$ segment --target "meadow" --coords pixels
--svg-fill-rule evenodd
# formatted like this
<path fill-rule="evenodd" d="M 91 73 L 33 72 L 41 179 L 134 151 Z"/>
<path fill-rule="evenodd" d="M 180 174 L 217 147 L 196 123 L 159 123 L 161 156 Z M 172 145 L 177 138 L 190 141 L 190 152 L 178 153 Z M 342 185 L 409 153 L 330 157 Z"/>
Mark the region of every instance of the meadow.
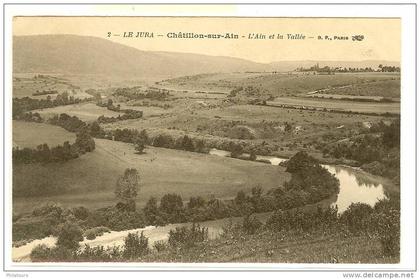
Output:
<path fill-rule="evenodd" d="M 83 91 L 80 87 L 76 86 L 64 77 L 55 75 L 22 74 L 15 74 L 13 82 L 13 97 L 17 98 L 28 97 L 38 99 L 44 99 L 48 96 L 53 99 L 59 94 L 64 92 L 68 92 L 69 96 L 81 99 L 90 98 L 91 96 Z M 52 93 L 45 94 L 49 92 Z"/>
<path fill-rule="evenodd" d="M 14 120 L 12 125 L 13 129 L 13 146 L 16 146 L 20 148 L 28 147 L 29 148 L 34 148 L 41 144 L 47 143 L 51 147 L 62 145 L 66 141 L 73 142 L 76 138 L 75 134 L 67 131 L 60 127 L 50 125 L 41 123 L 27 122 Z"/>
<path fill-rule="evenodd" d="M 248 191 L 255 186 L 260 186 L 265 190 L 277 187 L 290 178 L 289 174 L 285 172 L 283 167 L 272 166 L 255 162 L 196 153 L 161 148 L 147 147 L 144 154 L 136 154 L 133 145 L 115 141 L 95 139 L 97 149 L 76 159 L 62 163 L 43 165 L 36 164 L 15 166 L 13 174 L 13 187 L 42 187 L 46 184 L 53 184 L 62 188 L 62 194 L 54 196 L 32 197 L 14 197 L 14 213 L 31 211 L 34 207 L 48 201 L 56 201 L 67 207 L 84 206 L 90 208 L 99 208 L 115 204 L 116 202 L 114 191 L 117 178 L 129 167 L 138 169 L 141 177 L 141 187 L 137 200 L 138 206 L 143 206 L 148 199 L 152 196 L 159 198 L 167 193 L 176 193 L 187 199 L 191 196 L 197 196 L 223 198 L 231 198 L 240 190 Z"/>
<path fill-rule="evenodd" d="M 381 114 L 385 113 L 400 114 L 400 103 L 379 103 L 365 102 L 349 101 L 326 99 L 303 98 L 287 97 L 279 97 L 272 101 L 267 102 L 267 105 L 275 106 L 279 106 L 283 105 L 296 107 L 299 108 L 309 108 L 324 109 L 347 112 L 368 113 L 374 113 Z"/>
<path fill-rule="evenodd" d="M 62 113 L 65 113 L 71 116 L 76 116 L 83 121 L 90 122 L 97 120 L 98 116 L 114 117 L 118 117 L 118 115 L 122 115 L 124 113 L 120 113 L 113 111 L 109 110 L 105 107 L 100 107 L 93 103 L 81 103 L 83 104 L 78 104 L 62 106 L 37 110 L 36 110 L 42 117 L 46 119 L 51 118 L 55 115 L 58 115 Z"/>
<path fill-rule="evenodd" d="M 400 85 L 400 79 L 399 75 L 390 79 L 384 80 L 377 80 L 360 84 L 357 84 L 350 86 L 339 88 L 331 88 L 330 90 L 326 90 L 322 93 L 334 95 L 335 94 L 339 95 L 358 96 L 377 96 L 389 98 L 393 98 L 400 99 L 401 94 Z"/>
<path fill-rule="evenodd" d="M 332 88 L 353 85 L 357 91 L 353 94 L 377 95 L 387 97 L 392 97 L 399 96 L 399 73 L 337 73 L 333 75 L 317 75 L 306 73 L 301 73 L 292 72 L 288 73 L 224 73 L 208 74 L 171 79 L 159 84 L 163 87 L 168 87 L 180 89 L 201 90 L 214 90 L 229 91 L 240 86 L 244 87 L 251 86 L 259 88 L 275 97 L 306 93 L 327 88 Z"/>

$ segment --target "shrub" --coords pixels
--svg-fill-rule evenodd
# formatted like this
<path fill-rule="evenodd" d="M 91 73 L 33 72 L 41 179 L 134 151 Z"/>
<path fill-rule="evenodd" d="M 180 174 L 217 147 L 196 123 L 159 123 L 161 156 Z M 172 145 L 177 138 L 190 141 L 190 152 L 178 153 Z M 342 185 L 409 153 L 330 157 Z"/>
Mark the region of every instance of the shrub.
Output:
<path fill-rule="evenodd" d="M 398 256 L 400 249 L 400 208 L 399 197 L 395 195 L 391 195 L 389 199 L 384 199 L 380 201 L 375 205 L 374 210 L 374 214 L 372 214 L 371 223 L 375 231 L 376 236 L 379 240 L 381 244 L 383 254 L 386 256 Z"/>
<path fill-rule="evenodd" d="M 45 244 L 40 244 L 42 245 L 38 245 L 31 250 L 30 257 L 32 262 L 44 262 L 49 260 L 51 256 L 51 248 L 46 246 Z"/>
<path fill-rule="evenodd" d="M 103 226 L 107 227 L 112 230 L 118 231 L 142 227 L 145 225 L 144 214 L 140 211 L 130 211 L 120 210 L 115 207 L 108 207 L 106 208 L 102 208 L 95 211 L 89 216 L 86 222 L 87 226 L 92 227 L 96 227 Z"/>
<path fill-rule="evenodd" d="M 76 207 L 72 209 L 72 214 L 73 212 L 74 217 L 80 220 L 86 220 L 89 216 L 89 210 L 86 208 L 82 206 L 78 207 Z"/>
<path fill-rule="evenodd" d="M 63 208 L 59 205 L 55 203 L 47 203 L 45 204 L 35 208 L 32 212 L 32 215 L 35 216 L 49 216 L 59 218 L 63 212 Z"/>
<path fill-rule="evenodd" d="M 77 261 L 89 262 L 106 262 L 113 261 L 117 260 L 121 258 L 122 253 L 119 246 L 110 247 L 105 249 L 103 246 L 91 247 L 89 245 L 85 245 L 83 249 L 79 250 L 75 255 L 75 257 Z"/>
<path fill-rule="evenodd" d="M 299 172 L 306 169 L 306 168 L 316 166 L 318 165 L 318 161 L 312 157 L 307 154 L 306 152 L 302 151 L 301 151 L 297 153 L 291 158 L 286 162 L 286 171 L 290 173 L 294 173 Z"/>
<path fill-rule="evenodd" d="M 185 227 L 176 227 L 175 230 L 170 230 L 168 240 L 168 244 L 173 247 L 178 247 L 185 248 L 192 247 L 199 243 L 205 242 L 208 238 L 208 229 L 203 227 L 198 224 L 193 223 L 191 228 Z"/>
<path fill-rule="evenodd" d="M 48 247 L 45 245 L 38 245 L 32 250 L 30 255 L 31 261 L 36 262 L 57 262 L 72 261 L 73 257 L 73 250 L 61 246 L 53 247 Z"/>
<path fill-rule="evenodd" d="M 157 203 L 157 199 L 153 197 L 151 197 L 148 201 L 143 209 L 143 210 L 147 223 L 152 225 L 156 225 L 158 222 L 159 211 Z"/>
<path fill-rule="evenodd" d="M 165 242 L 161 241 L 157 241 L 153 244 L 154 250 L 155 248 L 157 252 L 161 252 L 167 249 L 167 244 Z"/>
<path fill-rule="evenodd" d="M 84 235 L 87 239 L 92 240 L 96 238 L 98 236 L 102 236 L 104 233 L 109 232 L 110 232 L 110 229 L 106 227 L 100 226 L 102 227 L 97 227 L 89 229 L 84 232 Z"/>
<path fill-rule="evenodd" d="M 129 233 L 125 239 L 124 242 L 124 246 L 123 257 L 127 259 L 135 259 L 143 256 L 148 254 L 150 251 L 148 247 L 148 238 L 144 236 L 143 232 L 140 233 L 142 234 L 134 233 Z"/>
<path fill-rule="evenodd" d="M 370 216 L 373 212 L 373 208 L 367 204 L 359 203 L 352 203 L 347 210 L 342 213 L 340 217 L 340 222 L 346 225 L 350 232 L 354 232 L 353 233 L 365 231 L 371 228 L 372 224 L 370 220 Z"/>
<path fill-rule="evenodd" d="M 62 247 L 69 249 L 77 249 L 79 246 L 79 241 L 83 241 L 83 234 L 81 228 L 77 225 L 69 222 L 65 222 L 60 228 L 56 244 L 57 246 Z"/>
<path fill-rule="evenodd" d="M 243 231 L 248 234 L 255 234 L 262 226 L 264 224 L 255 217 L 249 215 L 245 217 L 242 224 Z"/>
<path fill-rule="evenodd" d="M 159 209 L 162 214 L 162 218 L 168 222 L 172 223 L 176 223 L 185 222 L 186 220 L 183 204 L 182 197 L 176 194 L 166 194 L 161 198 L 160 205 Z"/>
<path fill-rule="evenodd" d="M 135 199 L 138 193 L 140 186 L 140 182 L 139 184 L 140 179 L 139 174 L 137 170 L 133 168 L 127 168 L 124 173 L 124 175 L 120 176 L 117 180 L 116 187 L 114 192 L 116 196 L 119 201 L 120 208 L 129 211 L 135 211 Z"/>
<path fill-rule="evenodd" d="M 294 212 L 289 211 L 285 211 L 279 210 L 273 213 L 267 221 L 266 226 L 270 229 L 277 231 L 288 231 L 292 230 L 305 231 L 309 231 L 313 230 L 317 228 L 332 228 L 334 224 L 338 222 L 337 208 L 331 208 L 323 209 L 320 207 L 315 211 L 302 211 L 298 210 Z"/>

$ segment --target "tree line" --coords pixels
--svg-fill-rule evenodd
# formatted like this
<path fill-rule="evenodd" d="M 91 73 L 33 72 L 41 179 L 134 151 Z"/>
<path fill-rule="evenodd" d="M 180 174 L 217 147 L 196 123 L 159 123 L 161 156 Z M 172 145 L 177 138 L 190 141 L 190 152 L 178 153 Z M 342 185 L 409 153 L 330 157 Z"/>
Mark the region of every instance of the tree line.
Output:
<path fill-rule="evenodd" d="M 28 97 L 18 98 L 13 98 L 12 111 L 12 116 L 14 120 L 21 114 L 33 110 L 39 109 L 50 108 L 65 105 L 82 103 L 80 102 L 85 101 L 89 101 L 92 99 L 86 99 L 82 100 L 69 95 L 66 91 L 62 93 L 57 95 L 55 99 L 53 99 L 49 96 L 45 99 L 33 99 Z"/>
<path fill-rule="evenodd" d="M 143 117 L 143 112 L 138 110 L 126 109 L 122 109 L 121 110 L 120 105 L 115 106 L 112 100 L 108 99 L 107 103 L 103 104 L 102 102 L 98 102 L 97 105 L 101 107 L 105 107 L 109 110 L 117 112 L 121 112 L 125 114 L 121 115 L 118 115 L 118 117 L 110 117 L 100 116 L 97 120 L 98 123 L 112 123 L 118 121 L 132 119 L 137 119 Z"/>
<path fill-rule="evenodd" d="M 18 147 L 13 148 L 12 155 L 13 164 L 49 163 L 54 162 L 62 162 L 77 158 L 84 153 L 93 151 L 95 148 L 95 143 L 93 139 L 90 135 L 87 130 L 81 130 L 76 134 L 76 138 L 75 143 L 71 144 L 67 141 L 64 142 L 63 145 L 59 145 L 51 148 L 46 143 L 39 145 L 35 149 L 26 147 L 22 149 Z"/>
<path fill-rule="evenodd" d="M 129 88 L 128 87 L 122 88 L 117 88 L 112 95 L 116 97 L 123 97 L 129 100 L 153 99 L 156 100 L 166 100 L 169 96 L 169 91 L 165 89 L 153 88 L 149 88 L 145 90 L 141 87 L 138 86 Z"/>
<path fill-rule="evenodd" d="M 357 161 L 362 167 L 368 171 L 378 175 L 384 175 L 392 178 L 399 177 L 400 159 L 399 153 L 400 141 L 400 119 L 394 119 L 389 126 L 382 121 L 369 128 L 368 133 L 356 137 L 345 143 L 340 143 L 328 148 L 323 148 L 323 154 L 332 156 L 336 158 L 345 158 Z"/>
<path fill-rule="evenodd" d="M 284 239 L 295 240 L 303 237 L 307 239 L 315 238 L 320 235 L 338 239 L 353 237 L 369 237 L 370 242 L 379 242 L 381 257 L 398 257 L 400 250 L 400 210 L 399 199 L 396 195 L 389 198 L 379 201 L 373 208 L 366 204 L 357 203 L 352 205 L 340 215 L 334 207 L 324 208 L 318 207 L 314 210 L 291 210 L 285 211 L 279 210 L 273 213 L 265 223 L 250 215 L 244 217 L 242 223 L 228 225 L 223 228 L 223 232 L 216 241 L 225 245 L 236 245 L 252 239 L 253 235 L 271 235 L 270 242 L 280 237 Z M 180 226 L 170 230 L 167 241 L 156 241 L 153 245 L 149 245 L 149 239 L 142 233 L 128 233 L 122 246 L 106 247 L 101 246 L 93 247 L 88 245 L 80 246 L 79 242 L 83 240 L 83 231 L 76 223 L 67 222 L 58 227 L 56 246 L 37 245 L 32 251 L 30 257 L 33 262 L 103 262 L 144 261 L 148 262 L 165 261 L 196 262 L 206 261 L 218 246 L 211 246 L 207 228 L 195 223 L 189 226 Z"/>

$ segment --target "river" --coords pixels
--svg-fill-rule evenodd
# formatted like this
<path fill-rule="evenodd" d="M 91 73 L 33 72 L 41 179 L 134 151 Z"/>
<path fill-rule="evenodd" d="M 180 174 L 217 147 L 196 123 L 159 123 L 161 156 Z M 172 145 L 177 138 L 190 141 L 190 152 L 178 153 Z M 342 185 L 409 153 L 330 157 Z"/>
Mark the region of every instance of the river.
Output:
<path fill-rule="evenodd" d="M 337 206 L 339 214 L 347 209 L 350 204 L 358 202 L 362 203 L 366 203 L 372 206 L 381 199 L 385 198 L 385 192 L 381 180 L 360 170 L 353 168 L 344 166 L 322 165 L 332 174 L 336 176 L 340 183 L 338 197 L 326 201 L 332 206 Z M 185 226 L 190 224 L 172 224 L 160 227 L 149 226 L 144 228 L 121 231 L 113 231 L 97 238 L 93 240 L 84 240 L 80 245 L 88 244 L 91 246 L 109 246 L 122 245 L 126 236 L 130 233 L 137 232 L 143 232 L 145 236 L 149 238 L 149 243 L 151 246 L 154 242 L 167 240 L 168 234 L 170 230 L 178 226 Z M 31 250 L 39 244 L 44 244 L 48 246 L 54 246 L 56 238 L 51 236 L 43 239 L 33 241 L 19 247 L 13 247 L 12 252 L 13 261 L 20 262 L 26 262 L 30 260 L 29 257 Z M 209 237 L 214 238 L 222 232 L 222 228 L 231 222 L 240 222 L 242 218 L 236 217 L 199 223 L 209 229 Z M 288 159 L 271 156 L 257 156 L 256 160 L 266 163 L 270 163 L 275 166 Z M 209 153 L 210 155 L 226 157 L 230 156 L 230 152 L 222 150 L 212 149 Z M 261 213 L 256 217 L 262 221 L 265 221 L 271 213 Z"/>

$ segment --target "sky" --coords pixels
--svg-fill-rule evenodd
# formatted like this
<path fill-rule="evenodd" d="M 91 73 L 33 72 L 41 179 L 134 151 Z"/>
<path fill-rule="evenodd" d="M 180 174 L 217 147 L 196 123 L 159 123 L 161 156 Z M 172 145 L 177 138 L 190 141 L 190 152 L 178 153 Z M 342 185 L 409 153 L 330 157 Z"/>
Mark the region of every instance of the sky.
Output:
<path fill-rule="evenodd" d="M 377 60 L 400 61 L 400 19 L 362 18 L 243 18 L 221 17 L 14 17 L 13 24 L 13 34 L 18 36 L 23 35 L 56 34 L 70 34 L 103 38 L 118 43 L 134 47 L 141 50 L 195 53 L 219 56 L 228 56 L 241 58 L 263 63 L 278 61 L 309 60 L 321 61 L 326 60 L 346 61 Z M 238 34 L 240 39 L 171 39 L 166 36 L 173 32 L 177 33 L 216 34 Z M 153 33 L 154 38 L 123 38 L 124 32 L 146 32 Z M 307 37 L 303 40 L 286 40 L 287 34 L 301 34 Z M 248 39 L 249 34 L 265 34 L 267 39 Z M 326 36 L 348 37 L 350 40 L 324 40 Z M 364 39 L 360 41 L 352 41 L 352 35 L 363 35 Z M 277 39 L 278 34 L 283 35 L 283 39 Z M 275 39 L 268 38 L 274 33 Z M 324 39 L 318 41 L 318 35 Z M 112 36 L 107 37 L 110 31 Z"/>

